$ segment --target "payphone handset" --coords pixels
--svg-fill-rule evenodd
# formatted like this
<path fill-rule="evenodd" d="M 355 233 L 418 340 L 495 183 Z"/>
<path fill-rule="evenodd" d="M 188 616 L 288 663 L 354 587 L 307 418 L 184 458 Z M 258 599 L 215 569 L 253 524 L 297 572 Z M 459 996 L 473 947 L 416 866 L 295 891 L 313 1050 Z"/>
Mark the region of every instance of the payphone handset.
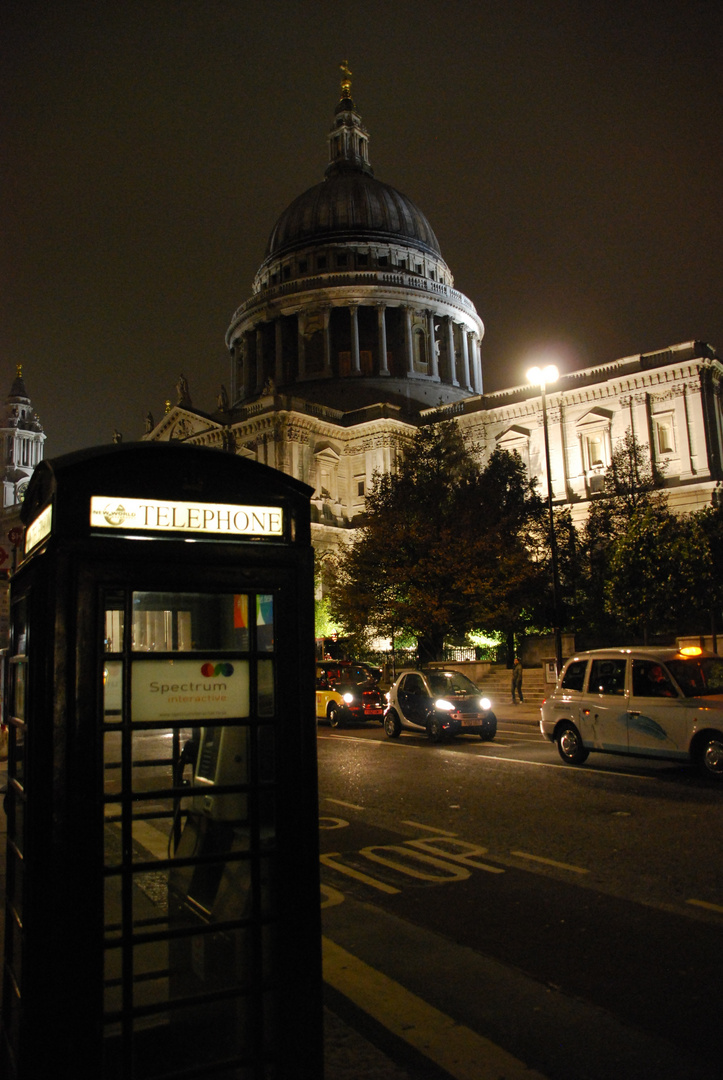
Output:
<path fill-rule="evenodd" d="M 224 822 L 246 822 L 249 798 L 246 793 L 214 794 L 215 786 L 228 786 L 248 783 L 248 728 L 240 726 L 211 726 L 201 728 L 193 785 L 198 788 L 208 784 L 209 792 L 195 794 L 193 801 L 193 810 L 215 821 Z"/>

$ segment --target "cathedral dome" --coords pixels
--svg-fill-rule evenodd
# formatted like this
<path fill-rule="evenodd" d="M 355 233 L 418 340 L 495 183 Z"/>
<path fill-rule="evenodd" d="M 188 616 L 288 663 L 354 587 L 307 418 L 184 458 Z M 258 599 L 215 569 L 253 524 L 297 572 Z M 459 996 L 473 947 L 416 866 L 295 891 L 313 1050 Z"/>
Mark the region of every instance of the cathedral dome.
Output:
<path fill-rule="evenodd" d="M 232 408 L 275 391 L 298 394 L 314 405 L 335 408 L 341 414 L 381 402 L 412 412 L 442 403 L 452 403 L 482 392 L 480 344 L 485 329 L 471 301 L 458 290 L 430 223 L 414 202 L 395 188 L 375 178 L 368 154 L 369 135 L 351 97 L 350 71 L 344 63 L 342 89 L 328 136 L 329 157 L 323 180 L 304 191 L 281 213 L 270 234 L 264 258 L 256 273 L 251 295 L 235 312 L 225 338 L 232 358 Z"/>
<path fill-rule="evenodd" d="M 336 168 L 321 182 L 297 197 L 279 218 L 271 233 L 265 258 L 272 258 L 317 241 L 321 243 L 359 241 L 403 244 L 441 257 L 439 244 L 426 216 L 408 197 L 359 168 Z"/>

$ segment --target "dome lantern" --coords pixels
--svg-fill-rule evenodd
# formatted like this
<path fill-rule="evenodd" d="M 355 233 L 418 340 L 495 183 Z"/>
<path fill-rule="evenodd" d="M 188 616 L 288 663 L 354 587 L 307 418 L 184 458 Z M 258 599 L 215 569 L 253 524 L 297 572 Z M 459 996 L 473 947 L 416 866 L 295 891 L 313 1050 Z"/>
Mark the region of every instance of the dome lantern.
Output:
<path fill-rule="evenodd" d="M 369 162 L 368 148 L 369 134 L 362 124 L 351 96 L 351 71 L 346 60 L 340 66 L 343 76 L 341 87 L 341 98 L 336 108 L 334 120 L 328 137 L 329 149 L 329 163 L 325 173 L 327 177 L 344 170 L 358 170 L 373 176 L 373 170 Z"/>

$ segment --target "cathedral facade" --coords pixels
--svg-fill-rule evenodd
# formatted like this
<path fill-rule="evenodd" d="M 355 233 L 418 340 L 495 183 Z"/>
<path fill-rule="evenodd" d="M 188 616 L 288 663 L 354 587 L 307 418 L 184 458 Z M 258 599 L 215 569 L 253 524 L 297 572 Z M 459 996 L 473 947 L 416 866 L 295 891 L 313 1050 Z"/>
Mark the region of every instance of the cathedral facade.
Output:
<path fill-rule="evenodd" d="M 318 557 L 336 549 L 360 522 L 374 473 L 394 469 L 396 458 L 419 425 L 455 418 L 462 432 L 487 458 L 497 447 L 518 452 L 543 492 L 547 492 L 541 390 L 528 384 L 485 395 L 483 387 L 483 324 L 471 300 L 458 291 L 428 219 L 410 199 L 375 177 L 369 158 L 369 137 L 351 96 L 350 73 L 343 67 L 344 76 L 328 139 L 329 161 L 323 180 L 294 199 L 275 224 L 249 297 L 236 309 L 225 337 L 230 357 L 230 392 L 222 386 L 215 413 L 195 410 L 184 378 L 179 384 L 177 401 L 158 424 L 148 423 L 145 439 L 191 441 L 251 457 L 306 482 L 312 489 L 313 540 Z M 708 504 L 720 494 L 723 471 L 722 362 L 713 347 L 694 340 L 561 376 L 546 392 L 553 500 L 571 508 L 574 520 L 583 522 L 590 502 L 599 493 L 616 444 L 630 429 L 664 473 L 671 509 L 684 513 Z"/>

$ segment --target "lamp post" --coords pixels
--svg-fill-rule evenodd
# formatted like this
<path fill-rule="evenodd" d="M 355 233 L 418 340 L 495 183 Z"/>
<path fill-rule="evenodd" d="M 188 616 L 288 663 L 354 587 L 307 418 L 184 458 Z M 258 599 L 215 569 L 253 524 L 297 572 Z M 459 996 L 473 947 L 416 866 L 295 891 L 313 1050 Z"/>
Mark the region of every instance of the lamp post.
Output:
<path fill-rule="evenodd" d="M 558 678 L 562 669 L 562 646 L 560 608 L 560 588 L 557 543 L 554 523 L 550 456 L 546 399 L 546 385 L 556 382 L 559 376 L 558 369 L 553 365 L 548 365 L 544 368 L 534 367 L 527 372 L 527 379 L 533 385 L 540 387 L 541 393 L 547 484 L 547 497 L 549 524 L 549 533 L 553 581 L 553 610 L 556 667 Z"/>

